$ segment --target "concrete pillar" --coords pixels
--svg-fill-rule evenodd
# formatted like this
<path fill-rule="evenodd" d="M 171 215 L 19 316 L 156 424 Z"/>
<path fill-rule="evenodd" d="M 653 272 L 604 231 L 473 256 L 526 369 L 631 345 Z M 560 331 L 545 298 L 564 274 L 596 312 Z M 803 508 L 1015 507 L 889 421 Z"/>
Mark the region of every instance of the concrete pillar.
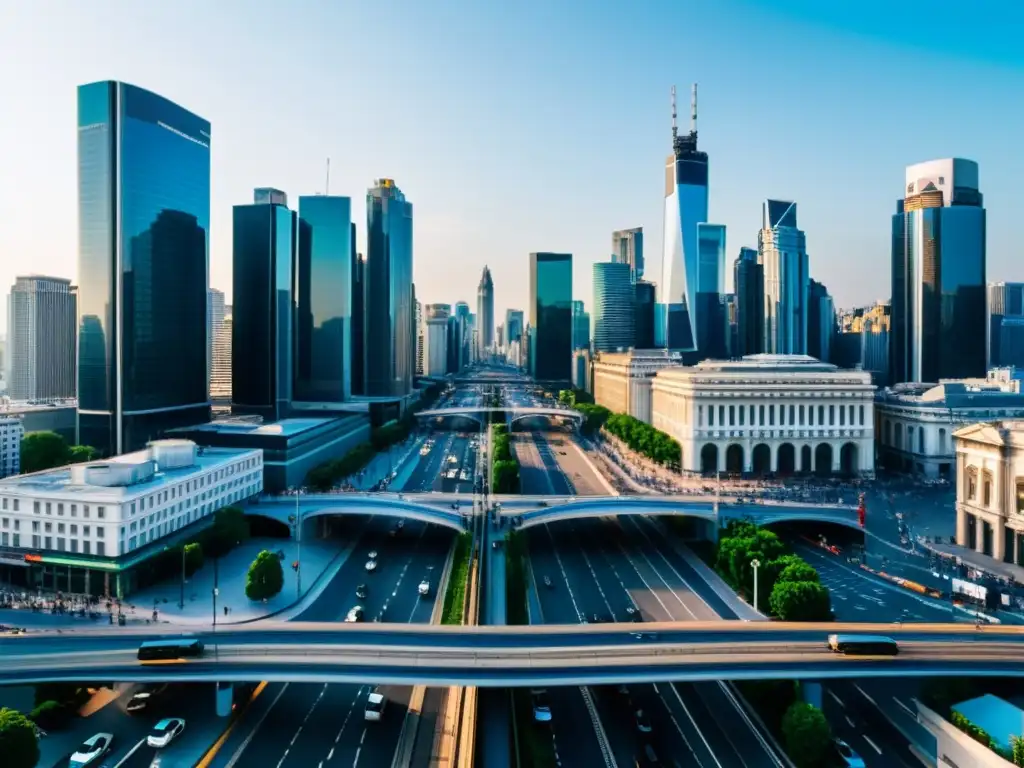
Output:
<path fill-rule="evenodd" d="M 823 704 L 823 687 L 820 682 L 806 681 L 800 683 L 801 692 L 804 702 L 812 705 L 820 709 Z"/>
<path fill-rule="evenodd" d="M 984 546 L 986 522 L 984 518 L 980 516 L 976 516 L 975 529 L 975 551 L 980 554 L 984 554 Z"/>
<path fill-rule="evenodd" d="M 966 460 L 965 455 L 961 453 L 956 453 L 956 501 L 966 501 Z"/>
<path fill-rule="evenodd" d="M 992 540 L 992 557 L 998 561 L 1003 561 L 1005 556 L 1005 526 L 1001 518 L 998 523 L 993 526 Z"/>
<path fill-rule="evenodd" d="M 111 595 L 110 590 L 110 576 L 109 572 L 104 572 L 104 588 L 103 595 L 105 599 L 109 599 Z"/>
<path fill-rule="evenodd" d="M 1013 564 L 1019 564 L 1020 560 L 1020 533 L 1014 530 L 1013 537 Z"/>
<path fill-rule="evenodd" d="M 117 572 L 115 579 L 115 594 L 118 600 L 123 599 L 122 584 L 121 573 Z"/>
<path fill-rule="evenodd" d="M 68 565 L 67 572 L 67 591 L 69 594 L 72 590 L 72 567 Z"/>
<path fill-rule="evenodd" d="M 234 684 L 229 682 L 228 683 L 218 682 L 215 687 L 215 699 L 216 715 L 219 717 L 226 717 L 230 715 L 232 710 L 233 698 Z"/>
<path fill-rule="evenodd" d="M 956 513 L 957 517 L 956 526 L 956 540 L 958 545 L 965 547 L 970 546 L 968 539 L 968 514 L 964 508 L 962 503 L 958 502 L 956 505 Z"/>
<path fill-rule="evenodd" d="M 91 584 L 90 586 L 91 569 L 86 568 L 84 577 L 85 593 L 87 595 L 91 595 Z"/>

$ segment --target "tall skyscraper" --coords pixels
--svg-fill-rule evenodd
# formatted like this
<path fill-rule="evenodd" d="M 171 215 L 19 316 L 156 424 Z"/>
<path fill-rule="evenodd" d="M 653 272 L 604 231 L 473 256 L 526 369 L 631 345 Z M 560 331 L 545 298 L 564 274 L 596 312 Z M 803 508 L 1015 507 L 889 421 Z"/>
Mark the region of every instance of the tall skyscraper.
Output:
<path fill-rule="evenodd" d="M 986 281 L 986 215 L 976 162 L 956 157 L 915 164 L 906 168 L 906 197 L 897 202 L 897 211 L 892 220 L 892 300 L 890 346 L 890 376 L 894 382 L 936 382 L 944 378 L 983 377 L 986 371 Z"/>
<path fill-rule="evenodd" d="M 254 189 L 254 204 L 268 204 L 279 205 L 287 207 L 287 195 L 284 191 L 268 187 Z"/>
<path fill-rule="evenodd" d="M 758 253 L 755 249 L 743 247 L 734 263 L 734 288 L 736 299 L 736 342 L 733 354 L 737 357 L 762 353 L 764 349 L 764 324 L 765 314 L 764 307 L 765 295 L 763 266 L 758 261 Z"/>
<path fill-rule="evenodd" d="M 834 302 L 827 289 L 823 284 L 811 279 L 809 283 L 808 296 L 808 327 L 807 354 L 824 362 L 833 362 L 833 343 L 837 330 L 836 316 Z"/>
<path fill-rule="evenodd" d="M 655 324 L 656 286 L 650 282 L 638 280 L 634 286 L 634 346 L 638 349 L 650 349 L 655 348 Z"/>
<path fill-rule="evenodd" d="M 209 389 L 211 401 L 213 400 L 213 373 L 215 365 L 214 352 L 216 340 L 223 326 L 225 315 L 225 298 L 223 292 L 217 289 L 212 288 L 208 289 L 207 319 L 207 337 L 208 355 Z"/>
<path fill-rule="evenodd" d="M 764 290 L 764 352 L 772 354 L 807 354 L 807 310 L 809 283 L 809 272 L 805 233 L 798 228 L 796 202 L 769 200 L 763 202 L 762 225 L 758 238 L 758 260 L 763 268 Z"/>
<path fill-rule="evenodd" d="M 413 332 L 413 207 L 391 179 L 379 179 L 367 194 L 367 253 L 365 271 L 364 309 L 365 395 L 404 398 L 412 392 L 415 343 Z"/>
<path fill-rule="evenodd" d="M 696 311 L 697 301 L 699 258 L 698 224 L 708 220 L 709 156 L 697 148 L 696 109 L 696 84 L 693 85 L 691 107 L 691 129 L 686 136 L 679 136 L 676 122 L 675 89 L 672 90 L 672 123 L 673 151 L 666 161 L 664 225 L 662 269 L 656 318 L 656 344 L 676 351 L 697 352 L 699 316 Z"/>
<path fill-rule="evenodd" d="M 1024 371 L 1024 283 L 1012 283 L 1001 282 L 988 284 L 988 299 L 987 304 L 988 318 L 987 325 L 988 335 L 987 340 L 987 368 L 1012 366 Z"/>
<path fill-rule="evenodd" d="M 522 310 L 516 309 L 507 309 L 505 319 L 506 343 L 510 344 L 513 342 L 521 340 L 524 329 L 524 314 Z"/>
<path fill-rule="evenodd" d="M 343 402 L 351 396 L 352 357 L 353 227 L 351 219 L 351 201 L 349 197 L 319 195 L 299 197 L 298 238 L 295 268 L 296 289 L 294 399 L 307 402 Z"/>
<path fill-rule="evenodd" d="M 419 300 L 414 298 L 414 330 L 416 342 L 415 365 L 415 374 L 419 376 L 423 376 L 425 372 L 425 347 L 426 341 L 425 336 L 426 332 L 425 321 L 422 304 Z"/>
<path fill-rule="evenodd" d="M 350 385 L 352 395 L 365 395 L 365 318 L 365 257 L 356 251 L 356 228 L 354 223 L 351 230 L 352 256 L 352 288 L 351 292 L 352 320 L 351 340 L 352 344 Z"/>
<path fill-rule="evenodd" d="M 567 253 L 534 252 L 530 254 L 530 289 L 529 320 L 531 335 L 529 339 L 529 371 L 536 380 L 571 381 L 573 339 L 572 306 L 572 255 Z"/>
<path fill-rule="evenodd" d="M 572 300 L 572 349 L 586 348 L 590 348 L 591 338 L 591 314 L 585 310 L 585 303 L 581 300 Z"/>
<path fill-rule="evenodd" d="M 477 323 L 479 346 L 478 357 L 485 357 L 485 351 L 493 347 L 494 343 L 494 286 L 490 270 L 485 266 L 478 286 L 477 303 Z"/>
<path fill-rule="evenodd" d="M 698 236 L 698 260 L 696 302 L 696 317 L 697 350 L 683 355 L 683 359 L 694 364 L 705 359 L 724 359 L 727 353 L 728 321 L 725 311 L 724 290 L 726 240 L 726 229 L 724 225 L 712 224 L 702 222 L 697 224 Z"/>
<path fill-rule="evenodd" d="M 612 232 L 612 261 L 618 263 L 624 263 L 629 265 L 631 270 L 631 280 L 635 282 L 643 278 L 644 269 L 643 233 L 642 227 L 629 229 Z"/>
<path fill-rule="evenodd" d="M 233 312 L 232 335 L 232 409 L 235 413 L 257 415 L 270 422 L 287 417 L 293 397 L 294 367 L 294 302 L 297 229 L 297 215 L 283 204 L 236 205 L 233 210 Z"/>
<path fill-rule="evenodd" d="M 70 399 L 75 397 L 77 382 L 75 362 L 76 358 L 77 290 L 68 279 L 33 275 L 16 278 L 8 299 L 8 331 L 6 364 L 8 388 L 7 394 L 14 400 Z"/>
<path fill-rule="evenodd" d="M 426 306 L 425 317 L 424 342 L 424 375 L 431 377 L 440 377 L 446 375 L 448 363 L 448 325 L 451 309 L 449 304 L 430 304 Z"/>
<path fill-rule="evenodd" d="M 598 352 L 611 352 L 628 349 L 634 346 L 634 298 L 635 288 L 632 278 L 633 270 L 629 263 L 598 262 L 593 265 L 593 302 L 592 323 L 593 349 Z"/>
<path fill-rule="evenodd" d="M 470 364 L 471 360 L 470 349 L 470 344 L 472 337 L 472 323 L 470 319 L 470 309 L 468 303 L 459 301 L 455 306 L 455 314 L 457 325 L 456 338 L 457 350 L 457 371 L 461 370 Z"/>
<path fill-rule="evenodd" d="M 136 450 L 168 429 L 207 421 L 210 413 L 207 364 L 207 307 L 210 192 L 210 123 L 157 94 L 121 82 L 103 81 L 78 87 L 79 317 L 79 357 L 78 380 L 80 441 L 108 454 Z"/>
<path fill-rule="evenodd" d="M 212 362 L 210 373 L 210 394 L 211 400 L 216 406 L 229 407 L 231 402 L 232 394 L 231 380 L 232 374 L 232 328 L 233 322 L 231 306 L 224 305 L 223 316 L 213 338 Z"/>

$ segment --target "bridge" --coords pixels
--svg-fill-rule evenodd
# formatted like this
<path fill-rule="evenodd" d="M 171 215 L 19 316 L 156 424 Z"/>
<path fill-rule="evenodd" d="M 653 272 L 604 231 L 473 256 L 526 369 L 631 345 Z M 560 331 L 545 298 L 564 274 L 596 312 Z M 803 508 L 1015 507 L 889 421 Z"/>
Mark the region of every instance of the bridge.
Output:
<path fill-rule="evenodd" d="M 678 515 L 718 522 L 720 527 L 733 519 L 749 519 L 761 525 L 789 522 L 818 522 L 838 525 L 860 530 L 858 511 L 855 506 L 783 502 L 741 503 L 732 497 L 664 495 L 644 495 L 594 496 L 554 496 L 492 495 L 488 500 L 499 505 L 498 515 L 513 527 L 520 528 L 568 520 L 628 515 Z M 341 492 L 333 493 L 261 497 L 259 503 L 245 510 L 250 514 L 257 514 L 286 523 L 297 512 L 302 519 L 327 515 L 379 515 L 420 520 L 460 531 L 465 530 L 474 512 L 474 496 L 463 493 L 394 493 Z"/>
<path fill-rule="evenodd" d="M 570 409 L 530 406 L 487 407 L 481 406 L 460 406 L 424 410 L 417 413 L 419 419 L 453 417 L 462 417 L 471 419 L 481 424 L 485 422 L 484 415 L 499 413 L 503 415 L 510 426 L 521 420 L 533 417 L 560 418 L 573 420 L 577 427 L 582 424 L 584 417 L 580 412 Z"/>
<path fill-rule="evenodd" d="M 794 678 L 799 679 L 973 675 L 1024 677 L 1023 628 L 952 625 L 790 624 L 771 622 L 683 622 L 650 624 L 505 627 L 392 626 L 263 622 L 184 636 L 201 638 L 207 651 L 197 659 L 142 663 L 135 658 L 140 642 L 170 635 L 156 627 L 129 631 L 91 630 L 62 634 L 46 632 L 0 638 L 0 685 L 112 679 L 143 682 L 176 681 L 304 681 L 446 686 L 606 685 L 643 682 Z M 901 653 L 896 657 L 846 656 L 828 651 L 824 641 L 830 632 L 884 634 L 898 641 Z"/>

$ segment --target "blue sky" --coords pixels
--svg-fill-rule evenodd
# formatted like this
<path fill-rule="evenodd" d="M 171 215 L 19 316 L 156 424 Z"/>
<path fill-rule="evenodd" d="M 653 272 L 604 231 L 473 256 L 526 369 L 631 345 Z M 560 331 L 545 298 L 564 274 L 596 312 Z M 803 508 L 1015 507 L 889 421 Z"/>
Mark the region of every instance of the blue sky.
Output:
<path fill-rule="evenodd" d="M 1024 7 L 1018 0 L 934 1 L 923 7 L 889 2 L 710 0 L 566 0 L 507 4 L 461 0 L 390 0 L 386 3 L 243 0 L 151 2 L 0 1 L 0 285 L 6 290 L 17 273 L 38 272 L 75 277 L 77 243 L 75 85 L 116 78 L 156 91 L 212 121 L 211 285 L 231 291 L 231 205 L 249 202 L 253 186 L 278 186 L 294 197 L 324 190 L 324 158 L 331 157 L 331 192 L 351 195 L 362 249 L 366 189 L 376 177 L 392 176 L 415 205 L 415 272 L 418 297 L 427 302 L 471 301 L 484 263 L 494 272 L 497 313 L 527 303 L 529 251 L 572 251 L 576 297 L 591 303 L 590 264 L 607 258 L 613 229 L 644 226 L 649 266 L 657 263 L 661 248 L 663 164 L 670 142 L 669 87 L 677 84 L 685 122 L 690 82 L 700 82 L 699 139 L 711 162 L 710 219 L 728 226 L 728 267 L 741 245 L 755 245 L 763 198 L 796 199 L 814 277 L 827 285 L 841 307 L 888 297 L 889 227 L 906 165 L 934 157 L 961 156 L 978 160 L 988 209 L 989 279 L 1023 279 L 1019 181 L 1024 177 L 1024 54 L 1019 43 Z"/>

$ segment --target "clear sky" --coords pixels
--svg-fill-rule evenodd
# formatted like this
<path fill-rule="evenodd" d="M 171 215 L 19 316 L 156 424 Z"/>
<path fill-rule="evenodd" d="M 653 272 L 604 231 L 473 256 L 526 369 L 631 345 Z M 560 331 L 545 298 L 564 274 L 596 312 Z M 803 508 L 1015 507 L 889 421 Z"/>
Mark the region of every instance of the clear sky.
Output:
<path fill-rule="evenodd" d="M 1018 0 L 935 0 L 922 6 L 874 0 L 823 2 L 819 0 L 517 0 L 389 0 L 383 3 L 301 0 L 0 1 L 0 286 L 10 286 L 16 274 L 33 272 L 77 276 L 76 85 L 115 78 L 158 92 L 212 121 L 211 285 L 231 292 L 231 205 L 250 202 L 253 186 L 276 186 L 295 196 L 324 191 L 325 159 L 331 157 L 331 193 L 351 195 L 363 250 L 366 189 L 376 177 L 392 176 L 413 203 L 416 293 L 425 302 L 474 301 L 483 264 L 493 270 L 498 320 L 507 307 L 527 304 L 529 251 L 567 251 L 574 254 L 574 293 L 591 305 L 591 263 L 608 258 L 612 230 L 643 225 L 652 280 L 661 249 L 663 162 L 670 148 L 669 87 L 676 83 L 685 126 L 691 81 L 699 81 L 699 145 L 710 154 L 710 219 L 728 226 L 728 272 L 740 245 L 756 245 L 761 199 L 795 199 L 807 238 L 812 276 L 826 284 L 841 307 L 889 297 L 889 224 L 908 163 L 958 155 L 978 160 L 988 216 L 988 278 L 1024 280 L 1024 254 L 1019 237 L 1024 169 L 1024 4 Z"/>

